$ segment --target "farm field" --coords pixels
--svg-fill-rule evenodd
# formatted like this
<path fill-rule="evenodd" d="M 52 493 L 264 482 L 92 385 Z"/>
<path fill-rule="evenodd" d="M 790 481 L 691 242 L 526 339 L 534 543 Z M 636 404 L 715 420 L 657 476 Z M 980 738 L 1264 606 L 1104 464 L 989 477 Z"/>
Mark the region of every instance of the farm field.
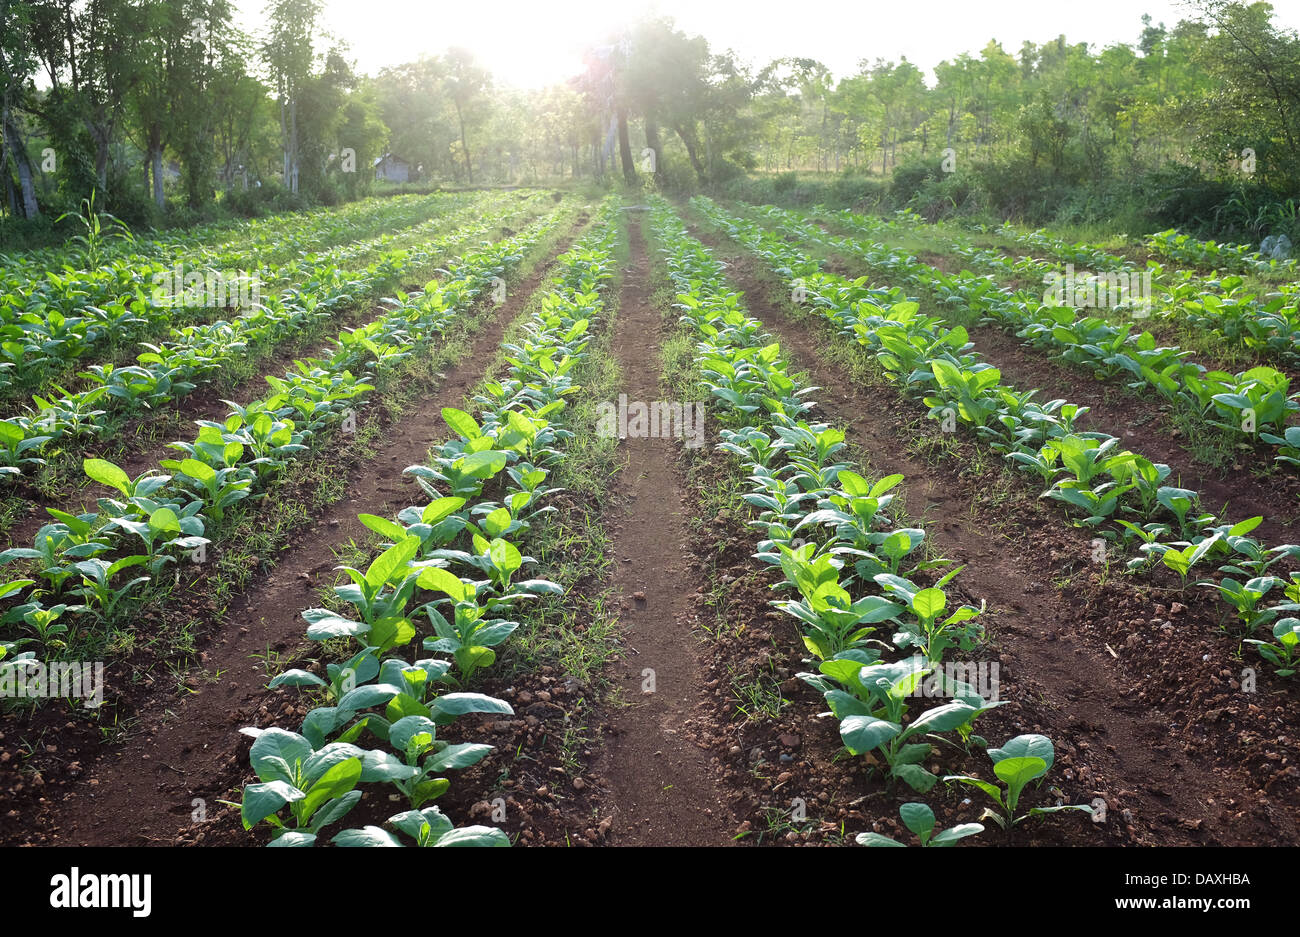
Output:
<path fill-rule="evenodd" d="M 495 848 L 466 868 L 494 883 L 622 885 L 641 850 L 664 848 L 679 879 L 803 882 L 829 848 L 874 884 L 882 848 L 942 849 L 914 872 L 949 905 L 1042 920 L 1142 911 L 1287 911 L 1288 860 L 1300 830 L 1300 8 L 1241 0 L 1095 0 L 1085 16 L 1061 3 L 825 4 L 804 10 L 733 2 L 416 4 L 400 0 L 0 0 L 0 848 L 13 857 L 17 918 L 287 921 L 290 904 L 366 919 L 447 893 L 445 863 L 360 878 L 337 865 L 337 848 Z"/>
<path fill-rule="evenodd" d="M 0 740 L 0 812 L 6 845 L 882 845 L 918 836 L 969 846 L 1297 844 L 1296 641 L 1300 629 L 1300 521 L 1294 379 L 1297 287 L 1289 268 L 1253 270 L 1239 280 L 1165 255 L 1159 241 L 1127 247 L 1129 261 L 1156 264 L 1157 295 L 1140 322 L 1046 302 L 1032 285 L 1087 248 L 1009 227 L 971 232 L 919 220 L 727 202 L 520 190 L 427 196 L 303 218 L 322 250 L 263 271 L 263 303 L 184 326 L 139 300 L 118 306 L 155 339 L 135 359 L 114 329 L 97 341 L 85 289 L 45 295 L 32 258 L 9 257 L 11 323 L 44 358 L 19 357 L 5 432 L 4 680 L 75 678 L 64 698 L 6 698 Z M 80 663 L 102 661 L 98 699 L 79 696 Z M 78 341 L 57 342 L 37 322 L 84 320 Z M 79 268 L 69 252 L 68 277 L 94 281 L 114 264 Z M 1264 290 L 1284 301 L 1245 313 Z"/>

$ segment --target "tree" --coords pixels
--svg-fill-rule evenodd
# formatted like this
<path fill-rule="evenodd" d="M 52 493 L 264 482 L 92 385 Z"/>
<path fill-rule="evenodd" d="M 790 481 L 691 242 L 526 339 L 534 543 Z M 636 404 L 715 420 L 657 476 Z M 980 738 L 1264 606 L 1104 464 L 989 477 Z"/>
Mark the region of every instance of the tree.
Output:
<path fill-rule="evenodd" d="M 299 180 L 299 137 L 297 111 L 299 98 L 303 88 L 311 76 L 314 62 L 313 37 L 323 5 L 322 0 L 270 0 L 267 10 L 268 32 L 260 50 L 272 79 L 280 105 L 281 134 L 283 143 L 283 181 L 290 191 L 297 193 Z"/>
<path fill-rule="evenodd" d="M 452 48 L 444 57 L 444 85 L 455 110 L 468 185 L 473 185 L 473 166 L 466 131 L 467 115 L 472 114 L 476 124 L 486 116 L 487 94 L 491 86 L 490 75 L 475 63 L 471 53 L 464 49 Z"/>
<path fill-rule="evenodd" d="M 40 214 L 35 192 L 32 167 L 15 117 L 15 108 L 21 104 L 26 92 L 26 84 L 37 67 L 28 42 L 31 10 L 27 5 L 9 0 L 0 0 L 0 155 L 0 166 L 4 166 L 6 189 L 13 195 L 9 164 L 12 163 L 18 178 L 24 217 L 35 218 Z"/>

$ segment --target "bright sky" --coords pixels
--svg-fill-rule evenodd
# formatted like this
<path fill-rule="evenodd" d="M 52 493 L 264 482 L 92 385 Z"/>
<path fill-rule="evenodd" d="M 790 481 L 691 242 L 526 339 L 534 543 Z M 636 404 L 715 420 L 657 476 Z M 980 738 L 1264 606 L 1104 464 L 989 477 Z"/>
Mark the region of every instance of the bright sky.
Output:
<path fill-rule="evenodd" d="M 325 28 L 348 41 L 360 70 L 370 73 L 457 45 L 468 47 L 501 83 L 540 88 L 581 71 L 581 49 L 647 13 L 670 15 L 687 33 L 704 35 L 715 49 L 733 48 L 742 58 L 758 65 L 778 56 L 806 56 L 824 61 L 838 77 L 855 71 L 859 60 L 907 58 L 928 72 L 937 63 L 966 51 L 976 53 L 993 37 L 1014 55 L 1025 39 L 1041 43 L 1064 33 L 1070 42 L 1086 41 L 1100 48 L 1116 42 L 1136 42 L 1144 11 L 1169 27 L 1188 14 L 1184 0 L 915 0 L 811 0 L 805 4 L 788 0 L 467 0 L 325 0 Z M 1280 24 L 1300 28 L 1300 1 L 1274 0 Z M 237 0 L 244 28 L 259 27 L 264 0 Z"/>

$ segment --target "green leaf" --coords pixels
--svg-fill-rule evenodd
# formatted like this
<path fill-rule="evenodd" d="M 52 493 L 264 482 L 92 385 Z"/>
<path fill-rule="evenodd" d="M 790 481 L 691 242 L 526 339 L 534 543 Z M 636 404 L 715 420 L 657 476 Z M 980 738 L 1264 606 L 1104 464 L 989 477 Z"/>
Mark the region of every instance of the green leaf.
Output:
<path fill-rule="evenodd" d="M 425 507 L 421 515 L 422 523 L 433 525 L 443 520 L 465 505 L 465 498 L 443 497 L 435 500 Z"/>
<path fill-rule="evenodd" d="M 409 572 L 408 565 L 419 550 L 420 540 L 418 536 L 407 536 L 383 552 L 370 566 L 365 577 L 368 585 L 375 589 L 387 583 L 404 579 Z"/>
<path fill-rule="evenodd" d="M 928 621 L 932 620 L 940 614 L 946 606 L 946 597 L 942 590 L 935 588 L 926 588 L 917 593 L 912 600 L 913 609 L 918 616 Z"/>
<path fill-rule="evenodd" d="M 897 724 L 869 716 L 852 715 L 847 717 L 841 722 L 840 731 L 842 741 L 853 754 L 861 755 L 874 749 L 898 735 L 901 729 Z"/>
<path fill-rule="evenodd" d="M 911 735 L 920 731 L 940 733 L 950 731 L 968 723 L 978 710 L 963 702 L 953 702 L 929 710 L 917 719 L 909 726 L 905 735 Z"/>
<path fill-rule="evenodd" d="M 919 765 L 913 764 L 897 765 L 892 769 L 892 774 L 902 780 L 919 793 L 925 793 L 932 789 L 938 780 L 936 776 Z"/>
<path fill-rule="evenodd" d="M 459 770 L 471 766 L 484 758 L 493 750 L 493 746 L 479 743 L 463 743 L 450 745 L 425 761 L 424 768 L 427 773 L 440 773 L 450 770 Z"/>
<path fill-rule="evenodd" d="M 422 570 L 417 580 L 418 586 L 423 589 L 443 592 L 457 602 L 465 600 L 467 593 L 466 584 L 458 577 L 446 569 L 439 567 L 427 567 Z"/>
<path fill-rule="evenodd" d="M 402 693 L 402 688 L 389 684 L 372 684 L 359 687 L 345 694 L 338 702 L 337 708 L 342 710 L 357 711 L 385 703 Z"/>
<path fill-rule="evenodd" d="M 871 486 L 860 474 L 847 470 L 841 470 L 837 476 L 839 482 L 845 493 L 855 497 L 864 497 L 870 494 Z"/>
<path fill-rule="evenodd" d="M 330 841 L 339 847 L 403 847 L 402 842 L 393 834 L 388 832 L 377 826 L 369 825 L 361 829 L 346 830 L 339 833 Z"/>
<path fill-rule="evenodd" d="M 407 536 L 406 529 L 401 525 L 385 518 L 370 514 L 358 514 L 358 519 L 369 529 L 391 539 L 396 543 Z"/>
<path fill-rule="evenodd" d="M 362 763 L 360 758 L 350 758 L 331 767 L 312 785 L 302 803 L 297 809 L 300 814 L 309 821 L 320 807 L 328 801 L 350 792 L 356 785 L 362 773 Z"/>
<path fill-rule="evenodd" d="M 506 508 L 498 508 L 487 515 L 483 521 L 483 528 L 490 537 L 500 537 L 509 527 L 512 521 L 511 513 Z"/>
<path fill-rule="evenodd" d="M 274 814 L 286 804 L 304 799 L 306 794 L 288 782 L 276 780 L 271 782 L 250 784 L 245 787 L 241 810 L 241 817 L 244 828 L 248 830 L 265 818 Z"/>
<path fill-rule="evenodd" d="M 172 532 L 179 533 L 181 529 L 180 521 L 175 511 L 167 507 L 161 507 L 150 515 L 148 523 L 153 530 L 159 532 Z"/>
<path fill-rule="evenodd" d="M 1045 770 L 1050 769 L 1054 762 L 1054 746 L 1051 740 L 1045 736 L 1031 733 L 1018 736 L 1008 740 L 1001 748 L 988 748 L 988 754 L 995 764 L 1007 758 L 1016 757 L 1036 757 L 1045 761 Z"/>
<path fill-rule="evenodd" d="M 1045 774 L 1047 770 L 1047 763 L 1040 757 L 1022 757 L 1005 757 L 994 765 L 994 773 L 1013 791 L 1017 791 L 1029 782 Z"/>
<path fill-rule="evenodd" d="M 459 468 L 467 476 L 482 480 L 492 477 L 500 471 L 506 464 L 508 457 L 505 452 L 488 450 L 475 453 L 465 457 L 460 461 Z"/>
<path fill-rule="evenodd" d="M 441 415 L 448 426 L 461 436 L 471 440 L 480 437 L 482 433 L 480 426 L 469 413 L 459 409 L 445 406 L 441 411 Z"/>
<path fill-rule="evenodd" d="M 504 701 L 478 693 L 447 693 L 433 701 L 432 708 L 438 713 L 449 716 L 457 716 L 469 713 L 489 713 L 511 715 L 515 712 L 510 704 Z"/>
<path fill-rule="evenodd" d="M 131 482 L 128 475 L 123 470 L 112 463 L 101 459 L 83 459 L 83 469 L 86 475 L 93 480 L 117 490 L 127 497 L 130 493 Z"/>
<path fill-rule="evenodd" d="M 984 828 L 982 824 L 976 823 L 966 823 L 957 825 L 934 836 L 929 845 L 933 847 L 942 847 L 951 846 L 960 840 L 983 832 Z"/>
<path fill-rule="evenodd" d="M 502 830 L 484 826 L 471 826 L 452 830 L 438 838 L 435 847 L 510 847 L 509 837 Z"/>
<path fill-rule="evenodd" d="M 923 838 L 933 830 L 936 823 L 934 812 L 927 804 L 916 802 L 907 802 L 900 807 L 900 815 L 906 827 L 912 832 Z"/>
<path fill-rule="evenodd" d="M 297 766 L 311 756 L 313 748 L 304 736 L 278 728 L 270 728 L 261 732 L 254 741 L 250 750 L 250 763 L 258 777 L 264 781 L 281 780 L 291 782 L 295 781 Z"/>
<path fill-rule="evenodd" d="M 872 832 L 865 832 L 857 835 L 855 839 L 857 844 L 868 847 L 893 847 L 906 848 L 903 843 L 898 842 L 886 836 Z"/>
<path fill-rule="evenodd" d="M 191 458 L 186 458 L 180 462 L 180 469 L 183 474 L 192 478 L 206 486 L 216 479 L 216 472 L 213 468 L 202 462 Z"/>

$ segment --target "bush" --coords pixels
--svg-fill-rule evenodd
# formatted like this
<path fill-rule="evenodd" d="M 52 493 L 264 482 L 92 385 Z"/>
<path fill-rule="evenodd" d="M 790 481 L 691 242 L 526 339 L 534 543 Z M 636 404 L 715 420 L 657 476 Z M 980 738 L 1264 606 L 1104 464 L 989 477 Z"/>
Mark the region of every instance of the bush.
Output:
<path fill-rule="evenodd" d="M 1175 227 L 1190 233 L 1203 233 L 1211 230 L 1221 207 L 1233 194 L 1232 186 L 1221 181 L 1207 178 L 1196 167 L 1171 163 L 1144 174 L 1137 183 L 1138 197 L 1146 212 L 1163 227 Z"/>
<path fill-rule="evenodd" d="M 982 209 L 982 199 L 972 174 L 942 174 L 937 178 L 926 178 L 904 206 L 910 208 L 931 222 L 960 215 L 974 215 Z"/>
<path fill-rule="evenodd" d="M 1035 224 L 1042 224 L 1053 219 L 1069 198 L 1072 188 L 1067 182 L 1053 176 L 1051 169 L 1043 165 L 1033 166 L 1017 155 L 995 159 L 974 165 L 971 170 L 975 181 L 989 209 L 1002 218 L 1013 218 Z"/>
<path fill-rule="evenodd" d="M 832 207 L 849 207 L 867 210 L 880 209 L 886 198 L 886 188 L 880 181 L 846 171 L 838 175 L 825 178 L 800 179 L 799 175 L 792 172 L 760 177 L 737 176 L 710 187 L 711 191 L 720 197 L 757 204 L 772 204 L 790 207 L 805 207 L 822 204 Z"/>
<path fill-rule="evenodd" d="M 939 181 L 943 176 L 937 161 L 927 159 L 911 161 L 895 167 L 889 181 L 889 194 L 891 202 L 895 207 L 907 206 L 926 184 Z"/>
<path fill-rule="evenodd" d="M 56 226 L 54 220 L 58 215 L 54 213 L 45 212 L 33 219 L 10 216 L 0 217 L 0 253 L 7 253 L 58 245 L 72 234 L 64 229 L 68 223 L 63 226 Z"/>
<path fill-rule="evenodd" d="M 799 181 L 797 173 L 793 172 L 786 172 L 778 175 L 772 182 L 772 191 L 778 195 L 787 196 L 797 188 Z"/>

